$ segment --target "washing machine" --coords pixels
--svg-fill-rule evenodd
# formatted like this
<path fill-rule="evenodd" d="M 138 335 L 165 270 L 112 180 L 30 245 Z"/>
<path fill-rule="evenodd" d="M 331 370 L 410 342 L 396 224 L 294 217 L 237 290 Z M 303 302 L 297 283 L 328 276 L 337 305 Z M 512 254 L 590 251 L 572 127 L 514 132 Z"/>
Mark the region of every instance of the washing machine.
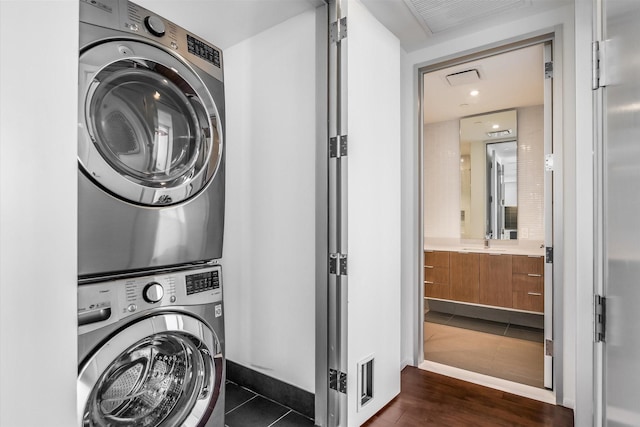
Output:
<path fill-rule="evenodd" d="M 222 296 L 222 273 L 220 265 L 205 265 L 155 274 L 126 277 L 84 284 L 78 288 L 78 350 L 79 370 L 77 386 L 78 425 L 83 427 L 102 426 L 173 427 L 177 426 L 224 427 L 225 360 L 224 355 L 224 323 Z"/>
<path fill-rule="evenodd" d="M 223 59 L 221 50 L 210 43 L 146 9 L 125 0 L 81 0 L 78 109 L 78 270 L 80 279 L 188 264 L 195 264 L 221 258 L 224 220 L 224 104 Z"/>

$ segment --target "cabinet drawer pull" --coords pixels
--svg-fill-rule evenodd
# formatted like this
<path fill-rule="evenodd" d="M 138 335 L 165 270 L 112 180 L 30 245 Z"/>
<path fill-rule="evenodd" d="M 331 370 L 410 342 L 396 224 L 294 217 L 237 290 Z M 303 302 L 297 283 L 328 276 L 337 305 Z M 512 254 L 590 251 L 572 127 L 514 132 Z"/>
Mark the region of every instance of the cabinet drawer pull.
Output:
<path fill-rule="evenodd" d="M 527 255 L 527 257 L 532 258 L 542 258 L 542 256 L 536 255 Z"/>
<path fill-rule="evenodd" d="M 542 275 L 540 274 L 535 274 L 529 273 L 528 276 L 531 277 L 542 277 Z"/>
<path fill-rule="evenodd" d="M 423 283 L 428 284 L 434 284 L 434 282 L 430 281 L 426 281 Z"/>
<path fill-rule="evenodd" d="M 425 265 L 425 268 L 433 269 L 435 267 L 430 265 Z"/>
<path fill-rule="evenodd" d="M 435 251 L 433 250 L 424 250 L 425 253 L 432 253 Z"/>
<path fill-rule="evenodd" d="M 503 254 L 495 253 L 489 253 L 490 256 L 500 256 Z"/>
<path fill-rule="evenodd" d="M 528 292 L 528 295 L 533 296 L 542 296 L 542 293 L 532 292 Z"/>

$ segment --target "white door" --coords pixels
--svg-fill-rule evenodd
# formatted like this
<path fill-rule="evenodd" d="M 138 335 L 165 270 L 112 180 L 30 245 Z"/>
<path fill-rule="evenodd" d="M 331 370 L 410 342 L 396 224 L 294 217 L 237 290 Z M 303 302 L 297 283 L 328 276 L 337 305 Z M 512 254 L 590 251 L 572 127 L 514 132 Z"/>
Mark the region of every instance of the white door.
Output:
<path fill-rule="evenodd" d="M 640 50 L 637 45 L 640 38 L 640 3 L 636 0 L 603 0 L 603 32 L 606 48 L 605 59 L 600 61 L 605 68 L 602 92 L 604 121 L 603 144 L 603 247 L 604 253 L 603 286 L 606 299 L 606 332 L 603 346 L 602 387 L 602 423 L 608 426 L 640 426 L 640 308 L 640 228 L 638 221 L 640 210 Z"/>

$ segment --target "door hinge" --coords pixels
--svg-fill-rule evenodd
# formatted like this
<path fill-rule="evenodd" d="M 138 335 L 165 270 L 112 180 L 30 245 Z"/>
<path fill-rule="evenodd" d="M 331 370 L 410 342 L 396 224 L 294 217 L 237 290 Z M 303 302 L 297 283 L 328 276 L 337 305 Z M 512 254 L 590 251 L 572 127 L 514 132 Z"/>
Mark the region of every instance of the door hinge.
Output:
<path fill-rule="evenodd" d="M 343 17 L 337 21 L 330 24 L 330 43 L 336 43 L 347 37 L 347 18 Z"/>
<path fill-rule="evenodd" d="M 546 247 L 546 263 L 553 263 L 553 257 L 554 259 L 553 252 L 553 247 Z"/>
<path fill-rule="evenodd" d="M 329 388 L 337 391 L 346 395 L 347 391 L 347 374 L 343 372 L 338 371 L 334 369 L 329 369 Z"/>
<path fill-rule="evenodd" d="M 554 155 L 552 154 L 546 154 L 544 160 L 544 167 L 545 171 L 554 171 Z"/>
<path fill-rule="evenodd" d="M 553 78 L 553 61 L 547 61 L 549 62 L 545 62 L 544 67 L 545 65 L 545 75 L 544 73 L 545 79 L 548 79 Z"/>
<path fill-rule="evenodd" d="M 347 274 L 347 254 L 331 253 L 329 256 L 329 273 L 332 274 L 346 276 Z"/>
<path fill-rule="evenodd" d="M 595 332 L 595 342 L 605 342 L 606 334 L 606 298 L 600 295 L 595 294 L 594 298 L 594 302 Z"/>
<path fill-rule="evenodd" d="M 554 355 L 554 351 L 553 340 L 547 339 L 545 341 L 545 355 L 553 357 Z"/>
<path fill-rule="evenodd" d="M 607 41 L 594 41 L 592 44 L 592 89 L 595 90 L 607 86 L 606 75 L 606 61 Z"/>
<path fill-rule="evenodd" d="M 329 140 L 329 154 L 330 158 L 338 158 L 347 156 L 348 152 L 348 139 L 347 135 L 340 135 L 336 137 L 331 137 Z"/>

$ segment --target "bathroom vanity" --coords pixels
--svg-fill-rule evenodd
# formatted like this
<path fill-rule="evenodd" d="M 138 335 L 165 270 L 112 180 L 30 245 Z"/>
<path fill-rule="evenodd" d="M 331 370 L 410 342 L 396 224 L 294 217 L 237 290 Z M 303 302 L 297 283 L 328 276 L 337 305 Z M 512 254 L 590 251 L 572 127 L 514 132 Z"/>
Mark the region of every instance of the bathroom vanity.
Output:
<path fill-rule="evenodd" d="M 544 255 L 534 250 L 510 249 L 457 248 L 450 250 L 424 249 L 424 298 L 431 298 L 540 313 L 544 312 Z"/>

